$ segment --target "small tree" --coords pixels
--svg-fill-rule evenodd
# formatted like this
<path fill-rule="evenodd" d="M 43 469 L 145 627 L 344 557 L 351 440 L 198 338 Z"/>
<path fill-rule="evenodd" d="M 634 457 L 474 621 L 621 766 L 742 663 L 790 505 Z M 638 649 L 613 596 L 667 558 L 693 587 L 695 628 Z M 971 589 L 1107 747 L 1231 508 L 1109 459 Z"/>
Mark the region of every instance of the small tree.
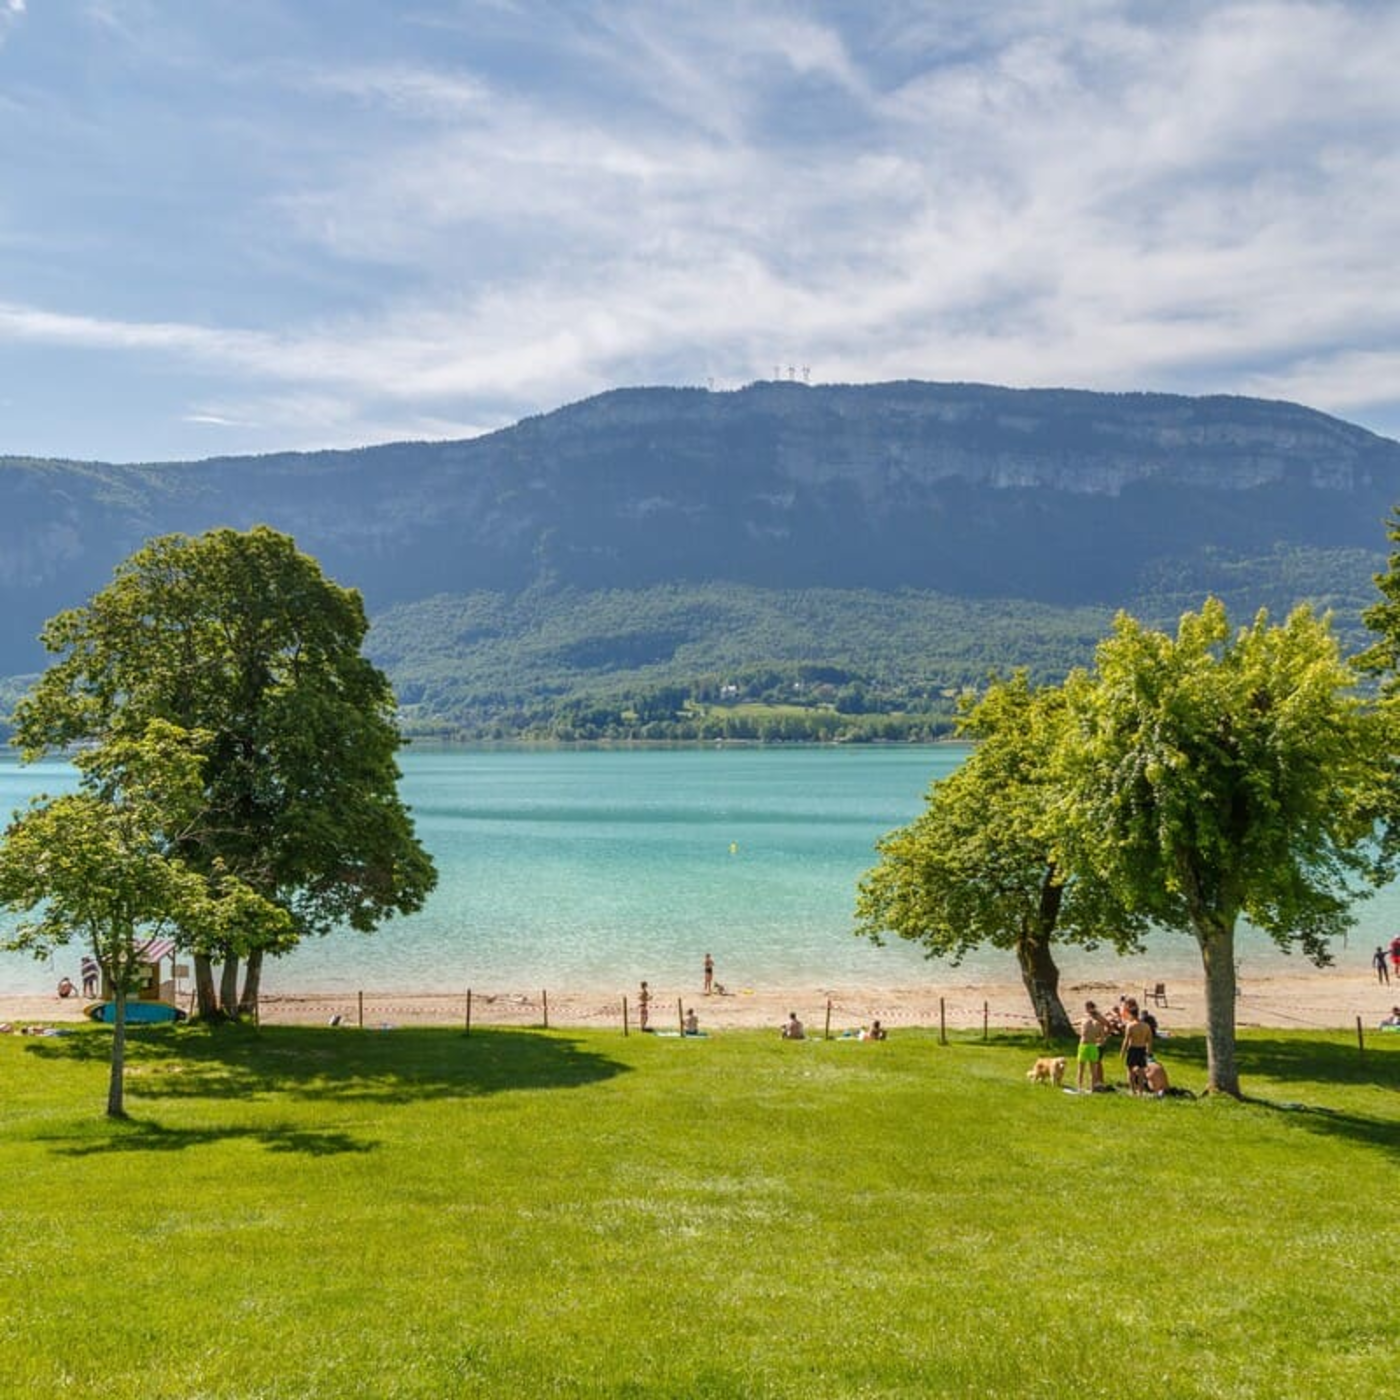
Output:
<path fill-rule="evenodd" d="M 1175 639 L 1120 614 L 1111 637 L 1099 644 L 1095 674 L 1077 673 L 1065 685 L 1071 720 L 1060 745 L 1065 815 L 1075 867 L 1095 868 L 1123 902 L 1163 927 L 1191 932 L 1199 945 L 1204 967 L 1208 1031 L 1208 1089 L 1239 1096 L 1235 1050 L 1235 929 L 1242 915 L 1284 947 L 1297 945 L 1319 966 L 1330 961 L 1329 940 L 1350 927 L 1350 905 L 1381 872 L 1372 839 L 1389 769 L 1387 724 L 1353 694 L 1354 673 L 1342 660 L 1329 626 L 1301 607 L 1282 626 L 1270 625 L 1265 612 L 1232 636 L 1223 604 L 1211 598 L 1199 613 L 1183 615 Z"/>
<path fill-rule="evenodd" d="M 915 821 L 878 842 L 881 862 L 861 880 L 857 902 L 857 931 L 879 942 L 887 931 L 925 946 L 928 956 L 946 958 L 955 966 L 976 946 L 1013 950 L 1037 1020 L 1048 1035 L 1071 1036 L 1073 1028 L 1059 994 L 1060 973 L 1051 948 L 1056 941 L 1091 947 L 1107 941 L 1123 952 L 1137 948 L 1144 921 L 1131 915 L 1102 881 L 1071 869 L 1057 852 L 1052 823 L 1051 759 L 1065 715 L 1063 696 L 1055 689 L 1033 690 L 1024 674 L 995 685 L 960 719 L 960 733 L 979 742 L 964 764 L 930 789 L 925 810 Z"/>
<path fill-rule="evenodd" d="M 82 607 L 58 615 L 44 628 L 43 643 L 59 657 L 15 709 L 16 742 L 31 760 L 51 750 L 142 734 L 152 718 L 205 733 L 201 811 L 177 840 L 181 860 L 207 875 L 224 870 L 290 912 L 297 935 L 324 934 L 340 922 L 366 932 L 391 915 L 419 909 L 437 878 L 397 792 L 395 700 L 386 677 L 360 653 L 368 625 L 359 593 L 337 586 L 285 535 L 261 527 L 156 538 L 118 567 L 113 582 Z M 283 945 L 273 948 L 245 939 L 193 949 L 201 1015 L 236 1014 L 257 1002 L 263 956 Z M 223 962 L 222 982 L 215 988 L 214 959 Z"/>
<path fill-rule="evenodd" d="M 139 977 L 141 948 L 162 930 L 180 929 L 195 947 L 227 942 L 264 945 L 291 937 L 291 917 L 224 872 L 201 874 L 172 853 L 199 813 L 201 760 L 191 735 L 157 720 L 143 734 L 79 756 L 84 790 L 56 798 L 41 796 L 11 822 L 0 842 L 0 898 L 11 911 L 37 915 L 21 924 L 4 946 L 44 956 L 76 939 L 89 947 L 113 989 L 115 1010 L 107 1114 L 124 1117 L 124 1072 L 127 1000 Z"/>

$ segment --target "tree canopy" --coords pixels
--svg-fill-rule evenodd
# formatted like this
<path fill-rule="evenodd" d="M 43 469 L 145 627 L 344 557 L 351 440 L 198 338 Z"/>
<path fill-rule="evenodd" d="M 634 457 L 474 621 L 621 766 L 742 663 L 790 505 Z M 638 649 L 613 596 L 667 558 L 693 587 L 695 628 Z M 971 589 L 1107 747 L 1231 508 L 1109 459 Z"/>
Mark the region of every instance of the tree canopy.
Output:
<path fill-rule="evenodd" d="M 388 916 L 419 909 L 437 878 L 397 792 L 395 700 L 385 676 L 360 652 L 368 626 L 359 594 L 336 584 L 284 534 L 258 527 L 156 538 L 120 565 L 111 584 L 82 607 L 55 616 L 41 634 L 46 648 L 59 656 L 15 709 L 15 741 L 31 760 L 49 750 L 139 736 L 154 718 L 204 735 L 200 815 L 181 834 L 175 852 L 190 867 L 207 875 L 223 869 L 286 910 L 297 935 L 324 934 L 339 923 L 367 932 Z M 229 938 L 202 948 L 193 947 L 201 1012 L 244 1010 L 256 1001 L 263 955 L 282 948 Z M 223 959 L 223 983 L 215 996 L 213 959 Z M 247 975 L 241 996 L 237 984 L 240 958 L 246 959 Z"/>
<path fill-rule="evenodd" d="M 1072 870 L 1056 848 L 1051 761 L 1066 714 L 1059 688 L 1033 689 L 1024 673 L 994 685 L 961 718 L 960 733 L 979 742 L 964 763 L 930 789 L 925 810 L 911 823 L 879 841 L 880 863 L 861 880 L 857 900 L 857 931 L 879 942 L 887 932 L 924 945 L 929 958 L 946 958 L 955 966 L 973 949 L 983 945 L 1013 951 L 1037 1020 L 1048 1035 L 1069 1035 L 1073 1029 L 1059 994 L 1059 973 L 1051 947 L 1057 941 L 1091 947 L 1107 941 L 1124 952 L 1137 947 L 1143 926 L 1092 873 Z"/>
<path fill-rule="evenodd" d="M 1355 673 L 1343 660 L 1328 624 L 1302 607 L 1277 626 L 1263 613 L 1233 634 L 1222 603 L 1209 599 L 1199 613 L 1184 614 L 1174 638 L 1120 614 L 1112 635 L 1098 646 L 1096 671 L 1073 674 L 1065 686 L 1069 717 L 1059 750 L 1068 850 L 1075 868 L 1094 868 L 1123 903 L 1162 927 L 1193 933 L 1203 958 L 1208 1019 L 1208 1088 L 1233 1094 L 1240 1092 L 1235 1050 L 1235 930 L 1242 916 L 1284 947 L 1297 946 L 1318 965 L 1329 961 L 1328 941 L 1350 927 L 1352 904 L 1382 872 L 1372 837 L 1385 802 L 1390 749 L 1387 720 L 1355 695 Z"/>
<path fill-rule="evenodd" d="M 174 854 L 200 816 L 202 789 L 199 737 L 157 719 L 139 736 L 126 736 L 77 756 L 83 790 L 55 798 L 42 795 L 12 821 L 0 842 L 0 900 L 12 910 L 33 915 L 19 924 L 5 946 L 44 956 L 76 939 L 90 949 L 113 989 L 116 1011 L 107 1112 L 122 1117 L 126 1002 L 140 972 L 142 947 L 159 932 L 178 930 L 192 948 L 278 948 L 293 939 L 291 916 L 218 865 L 201 873 Z"/>

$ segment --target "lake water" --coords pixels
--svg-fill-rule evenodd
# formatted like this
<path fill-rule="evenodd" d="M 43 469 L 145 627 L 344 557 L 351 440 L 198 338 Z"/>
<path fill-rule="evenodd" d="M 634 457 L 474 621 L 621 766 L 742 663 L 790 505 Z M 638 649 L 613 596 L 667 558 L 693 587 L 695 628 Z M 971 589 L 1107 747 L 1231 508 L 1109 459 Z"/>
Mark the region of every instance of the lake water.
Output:
<path fill-rule="evenodd" d="M 412 748 L 402 753 L 403 793 L 441 878 L 425 909 L 366 936 L 347 931 L 306 945 L 267 968 L 265 990 L 386 991 L 553 988 L 563 991 L 619 991 L 647 976 L 666 986 L 692 983 L 705 951 L 714 954 L 718 979 L 733 987 L 821 984 L 868 985 L 1017 977 L 1010 954 L 979 951 L 955 974 L 899 941 L 881 949 L 852 935 L 853 892 L 880 835 L 916 816 L 930 783 L 964 757 L 958 746 L 623 750 L 481 750 Z M 1137 969 L 1108 954 L 1065 953 L 1060 962 L 1070 976 L 1128 980 L 1200 972 L 1193 942 L 1165 934 Z M 22 806 L 34 792 L 72 790 L 76 774 L 66 763 L 20 765 L 0 759 L 0 815 Z M 0 953 L 0 992 L 47 992 L 62 973 L 77 974 L 77 950 L 49 962 Z M 1362 960 L 1382 932 L 1400 921 L 1400 899 L 1393 890 L 1366 905 L 1346 957 Z M 1245 934 L 1241 951 L 1252 971 L 1284 966 L 1265 940 Z"/>

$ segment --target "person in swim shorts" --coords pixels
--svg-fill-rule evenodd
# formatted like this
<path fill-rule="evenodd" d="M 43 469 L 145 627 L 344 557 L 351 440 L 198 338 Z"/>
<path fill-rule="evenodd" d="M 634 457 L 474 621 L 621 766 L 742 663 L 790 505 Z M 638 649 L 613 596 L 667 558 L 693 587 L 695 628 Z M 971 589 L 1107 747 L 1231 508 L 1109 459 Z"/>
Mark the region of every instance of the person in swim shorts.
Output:
<path fill-rule="evenodd" d="M 1122 1054 L 1127 1071 L 1130 1093 L 1140 1097 L 1146 1089 L 1146 1071 L 1149 1053 L 1153 1044 L 1152 1029 L 1136 1013 L 1136 1009 L 1130 1005 L 1129 1015 L 1123 1031 Z"/>
<path fill-rule="evenodd" d="M 1091 1091 L 1102 1085 L 1102 1044 L 1108 1033 L 1108 1023 L 1091 1000 L 1085 1003 L 1085 1014 L 1080 1027 L 1080 1039 L 1077 1056 L 1076 1090 L 1083 1093 L 1083 1083 L 1086 1065 L 1089 1069 Z"/>

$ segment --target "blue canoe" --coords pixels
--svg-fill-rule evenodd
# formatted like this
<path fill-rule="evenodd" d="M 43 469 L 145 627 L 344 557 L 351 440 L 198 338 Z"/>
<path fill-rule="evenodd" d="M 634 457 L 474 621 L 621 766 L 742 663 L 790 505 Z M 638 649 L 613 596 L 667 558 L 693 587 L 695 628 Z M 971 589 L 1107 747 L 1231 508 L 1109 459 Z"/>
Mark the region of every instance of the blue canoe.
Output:
<path fill-rule="evenodd" d="M 187 1019 L 184 1010 L 170 1003 L 155 1001 L 141 1001 L 132 999 L 126 1003 L 126 1024 L 153 1024 L 170 1023 Z M 85 1008 L 84 1014 L 94 1021 L 110 1024 L 115 1023 L 116 1003 L 112 1001 L 93 1003 Z"/>

